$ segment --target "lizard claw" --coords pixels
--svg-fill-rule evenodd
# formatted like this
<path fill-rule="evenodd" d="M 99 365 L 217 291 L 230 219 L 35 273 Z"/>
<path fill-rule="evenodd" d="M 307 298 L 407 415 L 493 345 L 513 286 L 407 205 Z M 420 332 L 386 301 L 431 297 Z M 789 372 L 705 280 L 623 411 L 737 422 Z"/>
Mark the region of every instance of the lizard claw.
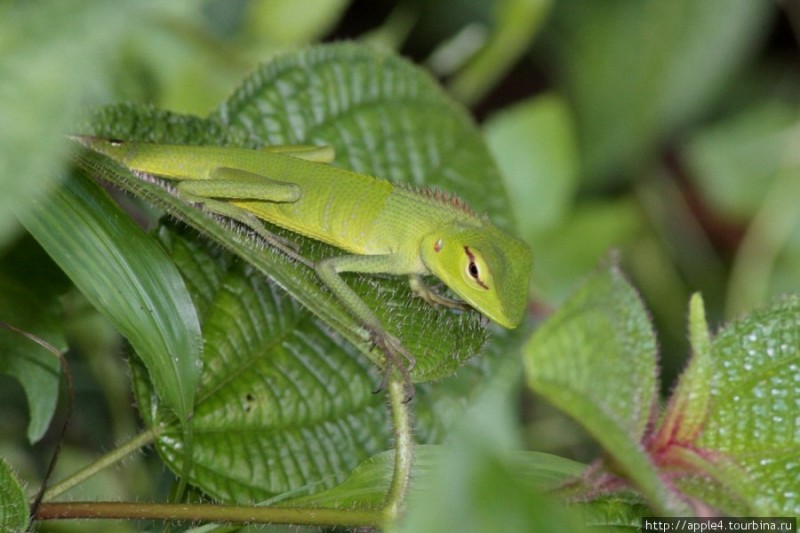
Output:
<path fill-rule="evenodd" d="M 408 403 L 414 398 L 415 390 L 410 374 L 416 364 L 416 359 L 401 344 L 398 339 L 384 332 L 378 331 L 370 331 L 370 340 L 373 346 L 378 348 L 385 354 L 385 363 L 383 371 L 383 377 L 375 393 L 383 391 L 392 375 L 395 370 L 399 373 L 403 381 L 406 393 L 403 403 Z"/>

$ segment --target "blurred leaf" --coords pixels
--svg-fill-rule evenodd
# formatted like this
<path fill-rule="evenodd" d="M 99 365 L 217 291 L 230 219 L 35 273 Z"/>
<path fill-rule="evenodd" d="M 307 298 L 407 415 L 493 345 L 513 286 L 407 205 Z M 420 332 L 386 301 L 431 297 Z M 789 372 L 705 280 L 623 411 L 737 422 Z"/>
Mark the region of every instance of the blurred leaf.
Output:
<path fill-rule="evenodd" d="M 757 214 L 749 226 L 737 252 L 728 283 L 727 316 L 737 316 L 765 302 L 779 290 L 795 292 L 800 290 L 796 267 L 800 262 L 800 214 L 796 200 L 800 195 L 800 167 L 794 162 L 779 170 Z"/>
<path fill-rule="evenodd" d="M 29 522 L 29 510 L 26 495 L 19 482 L 4 459 L 0 457 L 0 530 L 10 532 L 22 532 L 28 530 Z"/>
<path fill-rule="evenodd" d="M 493 17 L 493 27 L 488 38 L 481 48 L 470 59 L 451 81 L 448 87 L 450 93 L 457 99 L 468 104 L 473 104 L 481 99 L 512 66 L 527 49 L 550 10 L 552 0 L 495 0 L 492 4 L 494 8 Z"/>
<path fill-rule="evenodd" d="M 700 460 L 694 460 L 700 471 L 697 476 L 681 480 L 681 486 L 685 491 L 730 514 L 750 514 L 776 516 L 794 516 L 800 514 L 800 494 L 797 489 L 800 478 L 800 437 L 798 433 L 800 365 L 798 359 L 800 352 L 800 330 L 797 319 L 800 314 L 800 298 L 792 296 L 777 301 L 773 304 L 727 326 L 718 334 L 711 348 L 714 370 L 709 389 L 711 398 L 708 413 L 699 436 L 685 454 L 695 454 Z"/>
<path fill-rule="evenodd" d="M 684 158 L 699 189 L 716 214 L 734 221 L 747 221 L 755 215 L 765 198 L 779 170 L 788 167 L 797 167 L 798 161 L 789 154 L 796 153 L 797 135 L 800 116 L 796 106 L 772 101 L 764 101 L 719 123 L 698 132 L 689 142 L 684 152 Z"/>
<path fill-rule="evenodd" d="M 520 366 L 519 360 L 507 360 L 481 389 L 481 393 L 461 418 L 443 447 L 417 447 L 408 515 L 400 525 L 401 531 L 538 531 L 544 532 L 583 531 L 590 525 L 603 531 L 617 531 L 616 527 L 637 527 L 646 509 L 639 498 L 630 494 L 564 503 L 563 488 L 585 472 L 585 465 L 553 455 L 529 451 L 520 451 L 517 407 Z M 347 482 L 340 487 L 351 489 L 354 497 L 365 485 Z M 388 476 L 388 460 L 385 467 Z"/>
<path fill-rule="evenodd" d="M 534 293 L 537 299 L 551 305 L 560 304 L 612 248 L 623 247 L 642 231 L 643 220 L 641 211 L 629 197 L 615 200 L 598 201 L 594 200 L 577 203 L 563 223 L 552 229 L 536 236 L 532 244 L 534 256 Z"/>
<path fill-rule="evenodd" d="M 248 1 L 247 7 L 245 35 L 252 43 L 261 43 L 260 48 L 264 52 L 266 48 L 283 47 L 308 43 L 322 36 L 334 26 L 349 4 L 349 0 L 305 0 L 301 3 L 294 0 L 272 0 L 267 2 L 257 1 Z"/>
<path fill-rule="evenodd" d="M 734 73 L 750 60 L 776 7 L 770 3 L 747 0 L 675 0 L 668 2 L 657 0 L 615 0 L 609 1 L 577 0 L 556 4 L 554 19 L 545 52 L 559 71 L 562 82 L 574 105 L 579 127 L 585 174 L 591 185 L 609 187 L 629 177 L 650 159 L 663 137 L 692 120 L 718 96 Z"/>
<path fill-rule="evenodd" d="M 569 111 L 563 99 L 553 93 L 506 108 L 492 117 L 485 126 L 488 144 L 500 168 L 511 199 L 513 209 L 522 235 L 530 236 L 552 228 L 562 222 L 573 203 L 577 183 L 579 167 L 576 136 Z"/>
<path fill-rule="evenodd" d="M 99 186 L 86 180 L 71 178 L 48 197 L 36 201 L 34 207 L 20 216 L 23 224 L 95 307 L 108 317 L 128 340 L 146 364 L 159 396 L 178 416 L 181 421 L 187 421 L 192 411 L 195 391 L 201 368 L 201 355 L 200 331 L 197 317 L 182 280 L 167 256 L 130 218 L 124 215 Z"/>
<path fill-rule="evenodd" d="M 794 200 L 800 189 L 800 162 L 795 155 L 800 121 L 796 107 L 774 101 L 763 101 L 736 115 L 697 134 L 684 151 L 684 157 L 697 185 L 713 212 L 724 219 L 750 223 L 744 238 L 738 248 L 728 284 L 726 315 L 733 317 L 756 307 L 777 294 L 800 291 L 796 273 L 800 260 L 800 218 Z"/>
<path fill-rule="evenodd" d="M 394 450 L 389 450 L 372 457 L 359 465 L 343 483 L 323 492 L 283 502 L 287 505 L 330 507 L 344 509 L 359 506 L 376 507 L 383 502 L 390 483 L 394 464 Z M 520 452 L 508 453 L 503 460 L 517 475 L 521 483 L 529 490 L 540 492 L 552 489 L 570 478 L 578 475 L 584 466 L 570 460 L 547 454 L 535 452 Z M 452 446 L 432 445 L 417 445 L 414 450 L 414 464 L 410 497 L 412 501 L 424 502 L 431 486 L 435 484 L 438 475 L 449 461 L 454 451 Z M 409 503 L 412 509 L 425 503 Z"/>
<path fill-rule="evenodd" d="M 163 2 L 148 0 L 139 2 L 83 0 L 43 0 L 38 2 L 5 2 L 0 19 L 0 76 L 4 81 L 0 86 L 0 114 L 3 118 L 3 126 L 0 130 L 0 225 L 0 245 L 12 236 L 17 226 L 11 215 L 12 209 L 47 190 L 47 185 L 58 176 L 58 168 L 65 155 L 63 133 L 74 120 L 79 106 L 102 98 L 109 85 L 109 61 L 136 27 L 158 13 L 168 13 L 184 2 Z"/>
<path fill-rule="evenodd" d="M 663 513 L 682 509 L 659 478 L 654 466 L 641 446 L 656 400 L 656 351 L 655 338 L 645 310 L 638 296 L 615 266 L 597 271 L 532 336 L 525 349 L 525 361 L 528 384 L 535 391 L 579 421 L 603 446 L 618 469 L 640 489 L 654 508 Z"/>
<path fill-rule="evenodd" d="M 0 326 L 0 374 L 7 374 L 16 378 L 24 389 L 30 412 L 30 419 L 27 431 L 28 440 L 32 444 L 40 440 L 49 426 L 57 405 L 61 370 L 60 364 L 55 356 L 33 341 Z M 24 332 L 37 336 L 60 350 L 66 350 L 66 344 L 61 327 L 60 307 L 51 300 L 43 297 L 42 293 L 16 279 L 0 274 L 0 322 L 5 322 Z"/>
<path fill-rule="evenodd" d="M 481 389 L 481 393 L 453 430 L 435 465 L 417 471 L 413 478 L 415 488 L 409 499 L 409 512 L 400 525 L 400 531 L 418 532 L 461 531 L 580 531 L 580 521 L 563 507 L 555 504 L 545 492 L 560 487 L 568 478 L 579 475 L 584 465 L 546 454 L 515 451 L 520 445 L 513 401 L 517 398 L 520 368 L 519 360 L 507 360 L 497 373 Z"/>
<path fill-rule="evenodd" d="M 479 446 L 471 446 L 468 439 L 455 449 L 451 450 L 435 470 L 415 480 L 426 487 L 420 494 L 412 494 L 409 504 L 410 511 L 401 524 L 400 532 L 440 532 L 449 530 L 463 532 L 506 531 L 576 532 L 585 531 L 578 515 L 559 505 L 543 493 L 541 487 L 531 487 L 531 480 L 518 462 L 511 462 L 503 455 Z M 537 468 L 555 470 L 564 459 L 537 457 L 541 462 Z M 536 463 L 532 461 L 524 466 L 529 468 Z M 535 460 L 532 451 L 530 459 Z"/>

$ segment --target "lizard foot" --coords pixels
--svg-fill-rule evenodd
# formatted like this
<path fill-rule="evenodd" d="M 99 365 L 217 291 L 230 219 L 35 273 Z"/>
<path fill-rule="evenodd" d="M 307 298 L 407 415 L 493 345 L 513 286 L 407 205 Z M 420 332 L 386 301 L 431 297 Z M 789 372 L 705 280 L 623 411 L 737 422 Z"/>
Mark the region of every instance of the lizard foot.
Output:
<path fill-rule="evenodd" d="M 443 295 L 433 288 L 426 285 L 420 276 L 409 276 L 409 284 L 412 291 L 413 295 L 422 299 L 432 305 L 440 305 L 445 307 L 467 311 L 472 307 L 460 300 L 453 299 Z"/>
<path fill-rule="evenodd" d="M 375 393 L 381 392 L 386 386 L 394 371 L 397 371 L 402 379 L 405 389 L 405 394 L 404 403 L 408 403 L 413 399 L 415 392 L 414 384 L 411 379 L 411 372 L 416 364 L 416 359 L 402 345 L 398 339 L 384 332 L 374 330 L 370 332 L 370 340 L 373 346 L 381 350 L 385 356 L 385 363 L 383 371 L 383 377 L 380 384 Z"/>

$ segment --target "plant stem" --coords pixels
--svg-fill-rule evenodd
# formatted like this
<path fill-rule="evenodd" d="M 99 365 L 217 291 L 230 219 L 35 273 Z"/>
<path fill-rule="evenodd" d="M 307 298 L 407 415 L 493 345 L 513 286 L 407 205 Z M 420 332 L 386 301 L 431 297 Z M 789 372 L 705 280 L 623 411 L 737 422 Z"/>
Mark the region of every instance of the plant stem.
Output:
<path fill-rule="evenodd" d="M 43 501 L 47 502 L 69 490 L 107 467 L 120 461 L 130 454 L 153 442 L 157 436 L 157 429 L 151 429 L 141 433 L 126 443 L 101 457 L 96 461 L 92 463 L 56 484 L 50 487 L 44 494 Z"/>
<path fill-rule="evenodd" d="M 179 520 L 194 522 L 255 523 L 287 524 L 340 525 L 352 527 L 373 526 L 381 526 L 382 514 L 376 511 L 301 508 L 261 507 L 245 505 L 186 504 L 165 504 L 122 502 L 59 502 L 57 503 L 43 503 L 40 507 L 36 519 L 134 519 Z"/>
<path fill-rule="evenodd" d="M 390 380 L 388 388 L 395 443 L 394 466 L 391 484 L 387 493 L 382 509 L 384 521 L 390 523 L 396 520 L 402 513 L 406 494 L 408 489 L 413 458 L 413 443 L 410 412 L 408 402 L 406 384 L 400 379 L 395 377 Z"/>
<path fill-rule="evenodd" d="M 120 460 L 134 451 L 152 442 L 157 436 L 157 429 L 145 432 L 49 489 L 45 495 L 45 503 L 40 504 L 35 520 L 58 519 L 135 519 L 180 520 L 195 522 L 253 523 L 322 525 L 335 525 L 347 527 L 383 527 L 397 519 L 402 512 L 408 488 L 413 454 L 413 446 L 410 410 L 407 401 L 407 389 L 402 379 L 393 376 L 388 385 L 389 400 L 395 443 L 394 465 L 391 482 L 384 503 L 380 508 L 372 510 L 288 507 L 263 507 L 244 505 L 182 504 L 165 504 L 130 502 L 48 502 L 54 497 L 61 494 L 102 469 Z"/>

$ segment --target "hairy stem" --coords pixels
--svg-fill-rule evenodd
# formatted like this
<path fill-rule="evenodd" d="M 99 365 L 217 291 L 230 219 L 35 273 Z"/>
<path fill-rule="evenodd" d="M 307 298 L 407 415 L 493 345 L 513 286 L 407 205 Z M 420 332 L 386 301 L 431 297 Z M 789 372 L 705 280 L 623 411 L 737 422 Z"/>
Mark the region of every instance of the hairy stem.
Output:
<path fill-rule="evenodd" d="M 48 502 L 101 471 L 106 468 L 122 460 L 132 453 L 152 443 L 157 436 L 157 430 L 151 429 L 136 436 L 132 439 L 124 444 L 101 457 L 96 461 L 92 463 L 56 484 L 52 485 L 44 494 L 43 501 Z M 41 516 L 41 512 L 37 514 Z"/>

